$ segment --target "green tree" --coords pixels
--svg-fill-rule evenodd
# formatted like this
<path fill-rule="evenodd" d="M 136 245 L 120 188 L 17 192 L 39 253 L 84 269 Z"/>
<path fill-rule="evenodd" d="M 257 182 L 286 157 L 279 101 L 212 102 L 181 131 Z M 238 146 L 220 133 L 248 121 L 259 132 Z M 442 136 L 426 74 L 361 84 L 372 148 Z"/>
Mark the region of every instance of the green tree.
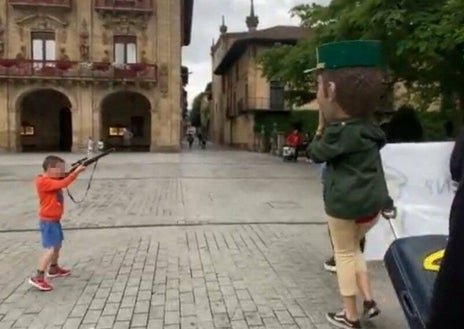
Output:
<path fill-rule="evenodd" d="M 201 126 L 201 109 L 202 101 L 204 94 L 205 93 L 201 92 L 194 99 L 192 104 L 192 108 L 189 114 L 190 115 L 190 119 L 192 126 L 199 127 Z"/>
<path fill-rule="evenodd" d="M 295 7 L 291 10 L 292 15 L 299 17 L 302 25 L 309 28 L 313 31 L 311 39 L 301 42 L 295 47 L 282 47 L 266 52 L 260 60 L 264 75 L 269 78 L 278 78 L 285 82 L 292 88 L 300 89 L 314 85 L 314 77 L 303 73 L 305 68 L 314 67 L 317 45 L 327 42 L 354 39 L 378 39 L 383 42 L 391 72 L 392 82 L 402 81 L 419 93 L 426 103 L 440 95 L 444 95 L 460 102 L 460 107 L 464 112 L 464 14 L 464 0 L 424 0 L 420 2 L 412 0 L 400 0 L 396 1 L 386 0 L 333 0 L 328 6 L 303 4 Z"/>

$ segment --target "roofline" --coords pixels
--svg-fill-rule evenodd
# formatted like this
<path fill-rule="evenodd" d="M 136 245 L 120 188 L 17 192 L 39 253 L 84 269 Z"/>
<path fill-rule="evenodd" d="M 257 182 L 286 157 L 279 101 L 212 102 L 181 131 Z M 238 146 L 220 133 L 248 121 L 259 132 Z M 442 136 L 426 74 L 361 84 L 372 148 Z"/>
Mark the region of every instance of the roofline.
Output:
<path fill-rule="evenodd" d="M 289 45 L 294 45 L 301 39 L 292 38 L 288 38 L 272 39 L 266 38 L 253 37 L 249 38 L 245 38 L 236 40 L 223 57 L 218 65 L 214 69 L 213 73 L 216 75 L 221 75 L 225 73 L 227 69 L 231 67 L 235 62 L 243 53 L 249 44 L 264 45 L 271 45 L 277 43 L 281 43 Z"/>
<path fill-rule="evenodd" d="M 192 26 L 193 18 L 193 14 L 194 0 L 184 0 L 183 3 L 182 20 L 183 18 L 183 41 L 182 39 L 183 46 L 187 46 L 190 45 L 191 39 Z"/>

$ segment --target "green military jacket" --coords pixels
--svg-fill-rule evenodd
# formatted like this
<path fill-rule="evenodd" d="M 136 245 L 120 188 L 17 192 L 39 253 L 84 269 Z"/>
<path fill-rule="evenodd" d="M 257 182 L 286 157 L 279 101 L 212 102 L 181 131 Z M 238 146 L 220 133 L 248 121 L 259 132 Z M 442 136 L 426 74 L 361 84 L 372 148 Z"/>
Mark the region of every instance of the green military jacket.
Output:
<path fill-rule="evenodd" d="M 386 208 L 393 207 L 393 202 L 389 196 L 380 155 L 380 150 L 386 143 L 386 137 L 381 128 L 371 123 L 355 119 L 348 120 L 332 123 L 326 127 L 322 136 L 316 136 L 308 148 L 308 155 L 317 163 L 325 162 L 327 166 L 324 181 L 324 195 L 326 212 L 329 216 L 341 219 L 354 220 L 375 214 Z"/>

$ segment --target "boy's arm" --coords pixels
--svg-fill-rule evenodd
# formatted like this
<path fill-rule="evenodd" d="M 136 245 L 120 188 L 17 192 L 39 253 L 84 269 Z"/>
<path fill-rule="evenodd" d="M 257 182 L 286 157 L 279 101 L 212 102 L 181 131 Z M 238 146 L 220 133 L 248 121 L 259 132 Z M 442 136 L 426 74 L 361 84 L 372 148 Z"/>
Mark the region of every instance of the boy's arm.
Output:
<path fill-rule="evenodd" d="M 317 134 L 313 140 L 308 147 L 308 153 L 310 157 L 314 162 L 319 163 L 328 162 L 337 156 L 343 153 L 343 145 L 339 144 L 344 141 L 338 138 L 340 136 L 333 136 L 327 131 L 321 135 Z M 340 142 L 330 142 L 334 139 L 338 139 Z"/>
<path fill-rule="evenodd" d="M 59 190 L 67 187 L 77 178 L 78 174 L 79 173 L 74 171 L 64 178 L 59 180 L 57 179 L 46 178 L 42 179 L 39 181 L 37 181 L 37 187 L 38 191 L 45 192 L 49 192 Z"/>

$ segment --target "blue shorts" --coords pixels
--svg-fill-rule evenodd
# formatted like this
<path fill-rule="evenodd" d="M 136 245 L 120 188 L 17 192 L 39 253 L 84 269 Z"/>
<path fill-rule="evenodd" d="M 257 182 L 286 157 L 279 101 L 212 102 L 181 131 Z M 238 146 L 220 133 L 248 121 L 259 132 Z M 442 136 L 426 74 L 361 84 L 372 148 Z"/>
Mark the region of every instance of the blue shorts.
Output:
<path fill-rule="evenodd" d="M 61 224 L 62 223 L 58 222 L 40 221 L 40 228 L 43 248 L 47 249 L 54 248 L 60 248 L 64 237 Z"/>

